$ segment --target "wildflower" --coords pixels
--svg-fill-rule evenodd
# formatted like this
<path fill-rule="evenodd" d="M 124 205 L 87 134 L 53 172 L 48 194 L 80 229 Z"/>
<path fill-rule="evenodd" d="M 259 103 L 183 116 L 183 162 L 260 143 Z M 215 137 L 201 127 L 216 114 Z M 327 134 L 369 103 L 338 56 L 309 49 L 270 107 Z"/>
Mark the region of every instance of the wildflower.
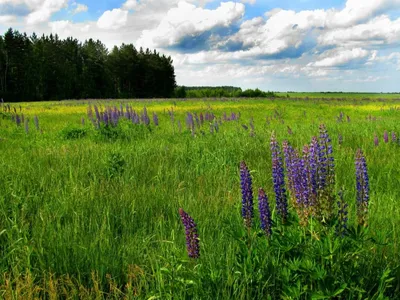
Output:
<path fill-rule="evenodd" d="M 247 228 L 251 228 L 252 224 L 252 220 L 254 216 L 253 205 L 252 179 L 248 168 L 245 162 L 243 160 L 240 165 L 240 179 L 241 183 L 242 201 L 242 218 L 244 219 L 245 225 Z"/>
<path fill-rule="evenodd" d="M 21 119 L 19 115 L 17 113 L 15 117 L 16 125 L 19 126 L 21 125 Z"/>
<path fill-rule="evenodd" d="M 384 142 L 387 143 L 389 142 L 389 138 L 388 133 L 385 129 L 384 133 L 384 137 L 383 135 L 384 139 Z"/>
<path fill-rule="evenodd" d="M 153 121 L 156 127 L 157 126 L 159 125 L 159 120 L 157 115 L 154 111 L 153 114 Z"/>
<path fill-rule="evenodd" d="M 185 228 L 186 244 L 187 251 L 190 258 L 192 258 L 196 259 L 200 257 L 200 250 L 199 239 L 198 235 L 197 226 L 192 217 L 188 214 L 181 208 L 178 210 L 183 224 Z"/>
<path fill-rule="evenodd" d="M 29 121 L 26 117 L 24 124 L 25 126 L 25 131 L 27 135 L 29 132 Z"/>
<path fill-rule="evenodd" d="M 375 134 L 374 138 L 374 142 L 375 146 L 378 146 L 379 144 L 379 140 L 376 134 Z"/>
<path fill-rule="evenodd" d="M 283 223 L 286 221 L 288 212 L 286 192 L 284 178 L 284 171 L 282 159 L 279 146 L 276 139 L 275 134 L 273 134 L 271 138 L 270 147 L 271 145 L 272 159 L 272 173 L 273 177 L 274 189 L 276 197 L 276 204 L 277 210 L 282 219 Z"/>
<path fill-rule="evenodd" d="M 392 142 L 395 143 L 397 142 L 397 137 L 395 132 L 392 132 L 391 136 L 392 134 Z"/>
<path fill-rule="evenodd" d="M 357 210 L 358 224 L 366 226 L 366 219 L 368 210 L 369 200 L 369 180 L 367 167 L 365 158 L 361 149 L 358 149 L 356 155 L 355 163 L 356 169 L 356 178 L 357 200 Z"/>
<path fill-rule="evenodd" d="M 34 119 L 34 123 L 37 130 L 39 131 L 39 120 L 37 116 L 35 114 Z"/>
<path fill-rule="evenodd" d="M 261 227 L 264 231 L 266 234 L 269 238 L 272 234 L 272 226 L 271 213 L 268 198 L 263 189 L 261 188 L 260 187 L 258 195 L 259 205 L 259 211 L 260 215 Z"/>

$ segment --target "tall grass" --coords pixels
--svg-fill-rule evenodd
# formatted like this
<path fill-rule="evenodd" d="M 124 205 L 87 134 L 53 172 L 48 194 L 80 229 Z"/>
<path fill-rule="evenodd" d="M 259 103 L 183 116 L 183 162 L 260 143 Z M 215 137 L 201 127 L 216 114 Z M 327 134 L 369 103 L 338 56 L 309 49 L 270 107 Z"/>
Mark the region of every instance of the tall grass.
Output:
<path fill-rule="evenodd" d="M 343 100 L 233 100 L 181 101 L 174 100 L 122 101 L 140 112 L 145 105 L 149 114 L 157 113 L 159 126 L 138 124 L 122 119 L 111 134 L 95 128 L 87 116 L 88 101 L 73 102 L 23 103 L 16 111 L 29 119 L 29 132 L 12 121 L 12 112 L 4 111 L 0 117 L 0 252 L 0 297 L 9 299 L 28 298 L 95 298 L 210 299 L 321 298 L 337 297 L 378 299 L 400 295 L 399 249 L 400 215 L 398 178 L 400 174 L 399 143 L 383 142 L 384 131 L 400 133 L 400 103 L 395 100 L 377 101 Z M 343 188 L 345 201 L 349 204 L 349 227 L 353 229 L 350 239 L 340 240 L 329 230 L 317 231 L 319 224 L 311 222 L 308 229 L 299 226 L 294 216 L 287 225 L 281 225 L 276 215 L 269 141 L 273 131 L 279 141 L 288 140 L 293 147 L 299 149 L 317 134 L 320 123 L 325 124 L 332 139 L 336 168 L 336 190 Z M 263 187 L 270 200 L 274 220 L 272 238 L 268 241 L 257 224 L 249 238 L 241 217 L 241 199 L 239 165 L 244 159 L 249 167 L 255 189 Z M 356 227 L 356 188 L 354 159 L 358 148 L 362 149 L 367 161 L 371 189 L 367 230 Z M 201 253 L 199 260 L 189 259 L 185 247 L 185 234 L 178 211 L 181 207 L 197 222 Z M 216 122 L 207 121 L 193 133 L 184 124 L 188 113 L 212 112 L 217 118 L 218 130 L 209 131 Z M 225 112 L 240 113 L 240 120 L 222 121 Z M 91 105 L 119 107 L 120 102 L 93 101 Z M 38 117 L 40 130 L 35 129 L 34 116 Z M 380 139 L 379 147 L 374 144 L 374 134 Z M 350 119 L 337 120 L 341 112 Z M 174 114 L 173 124 L 169 113 L 173 108 Z M 183 125 L 181 134 L 176 121 Z M 343 140 L 339 145 L 339 134 Z"/>

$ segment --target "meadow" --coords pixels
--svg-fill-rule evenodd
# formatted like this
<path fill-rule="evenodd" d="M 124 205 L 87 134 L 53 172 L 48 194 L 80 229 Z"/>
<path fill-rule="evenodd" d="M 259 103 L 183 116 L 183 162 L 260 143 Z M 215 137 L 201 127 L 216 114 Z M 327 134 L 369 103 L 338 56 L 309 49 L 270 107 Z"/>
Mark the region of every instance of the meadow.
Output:
<path fill-rule="evenodd" d="M 186 100 L 164 99 L 140 100 L 93 100 L 2 104 L 0 114 L 0 299 L 103 299 L 396 299 L 400 294 L 400 259 L 399 255 L 400 229 L 400 159 L 400 100 L 390 98 L 365 100 L 350 97 L 346 99 L 226 99 Z M 276 208 L 271 147 L 271 136 L 275 136 L 282 153 L 282 142 L 286 141 L 301 153 L 304 145 L 309 145 L 312 137 L 320 137 L 320 124 L 325 125 L 332 144 L 335 174 L 332 189 L 335 216 L 339 210 L 335 202 L 345 201 L 348 205 L 348 221 L 343 235 L 336 233 L 344 221 L 337 216 L 326 222 L 309 215 L 306 221 L 298 216 L 289 187 L 285 191 L 289 204 L 289 215 L 283 223 Z M 357 216 L 357 197 L 355 157 L 359 148 L 365 156 L 369 179 L 368 222 L 360 225 Z M 243 195 L 241 188 L 241 162 L 245 162 L 251 176 L 254 202 L 254 217 L 250 226 L 243 217 Z M 199 238 L 199 255 L 188 256 L 180 208 L 193 218 Z M 262 187 L 270 201 L 272 235 L 266 235 L 260 225 L 257 192 Z M 104 112 L 108 111 L 110 119 L 104 120 Z M 129 111 L 129 120 L 124 116 Z"/>

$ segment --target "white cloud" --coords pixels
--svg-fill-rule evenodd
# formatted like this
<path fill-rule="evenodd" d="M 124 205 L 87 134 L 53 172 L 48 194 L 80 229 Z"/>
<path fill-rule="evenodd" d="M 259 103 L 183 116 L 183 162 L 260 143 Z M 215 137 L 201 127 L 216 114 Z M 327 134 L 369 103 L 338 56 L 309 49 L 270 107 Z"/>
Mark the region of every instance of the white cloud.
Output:
<path fill-rule="evenodd" d="M 378 45 L 395 43 L 400 41 L 400 18 L 394 21 L 390 20 L 388 16 L 383 15 L 377 17 L 366 23 L 344 28 L 334 29 L 323 34 L 318 39 L 319 44 L 324 45 L 340 45 L 347 44 L 355 46 L 356 45 Z"/>
<path fill-rule="evenodd" d="M 166 15 L 155 29 L 151 30 L 144 30 L 138 43 L 147 47 L 166 47 L 176 45 L 185 37 L 194 37 L 205 32 L 218 27 L 228 27 L 233 23 L 241 19 L 244 14 L 245 7 L 242 3 L 226 2 L 222 2 L 219 7 L 214 10 L 200 8 L 186 2 L 182 1 L 179 2 L 177 7 L 170 9 Z"/>
<path fill-rule="evenodd" d="M 42 1 L 38 0 L 32 0 L 18 1 L 12 1 L 15 2 L 25 2 L 26 5 L 33 10 L 26 18 L 26 23 L 29 25 L 34 25 L 38 23 L 44 22 L 49 20 L 52 14 L 62 9 L 63 8 L 67 7 L 68 0 L 46 0 Z M 10 0 L 5 0 L 8 1 Z"/>
<path fill-rule="evenodd" d="M 125 9 L 134 9 L 138 6 L 138 2 L 135 0 L 127 0 L 123 5 L 122 7 Z"/>
<path fill-rule="evenodd" d="M 256 0 L 240 0 L 240 2 L 244 3 L 248 3 L 252 5 L 254 5 L 256 2 Z"/>
<path fill-rule="evenodd" d="M 97 22 L 97 26 L 102 29 L 111 29 L 115 30 L 125 26 L 127 22 L 128 18 L 128 12 L 127 10 L 117 9 L 110 10 L 108 10 L 104 12 Z"/>
<path fill-rule="evenodd" d="M 88 10 L 88 6 L 83 4 L 76 3 L 76 7 L 73 11 L 73 14 L 77 14 L 83 12 L 87 12 Z"/>
<path fill-rule="evenodd" d="M 13 15 L 0 15 L 0 23 L 1 25 L 5 25 L 9 26 L 11 23 L 15 23 L 17 21 L 17 17 Z"/>
<path fill-rule="evenodd" d="M 314 63 L 310 63 L 309 66 L 322 67 L 335 67 L 345 65 L 351 62 L 367 58 L 370 52 L 364 49 L 358 48 L 352 49 L 336 49 L 328 51 L 322 56 L 326 56 L 319 60 Z"/>

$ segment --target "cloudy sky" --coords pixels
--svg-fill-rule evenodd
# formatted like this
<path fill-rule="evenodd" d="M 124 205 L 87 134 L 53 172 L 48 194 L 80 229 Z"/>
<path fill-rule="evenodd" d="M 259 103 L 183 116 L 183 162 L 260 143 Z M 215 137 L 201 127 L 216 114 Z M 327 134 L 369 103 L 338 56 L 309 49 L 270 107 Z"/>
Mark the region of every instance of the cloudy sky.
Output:
<path fill-rule="evenodd" d="M 83 41 L 91 37 L 100 40 L 110 48 L 121 43 L 132 43 L 137 47 L 156 49 L 173 57 L 179 85 L 232 85 L 248 88 L 258 87 L 265 90 L 284 91 L 354 91 L 389 92 L 400 91 L 400 0 L 246 0 L 225 2 L 210 0 L 7 0 L 0 0 L 0 29 L 3 33 L 9 26 L 27 33 L 57 33 L 61 37 L 73 36 Z"/>

